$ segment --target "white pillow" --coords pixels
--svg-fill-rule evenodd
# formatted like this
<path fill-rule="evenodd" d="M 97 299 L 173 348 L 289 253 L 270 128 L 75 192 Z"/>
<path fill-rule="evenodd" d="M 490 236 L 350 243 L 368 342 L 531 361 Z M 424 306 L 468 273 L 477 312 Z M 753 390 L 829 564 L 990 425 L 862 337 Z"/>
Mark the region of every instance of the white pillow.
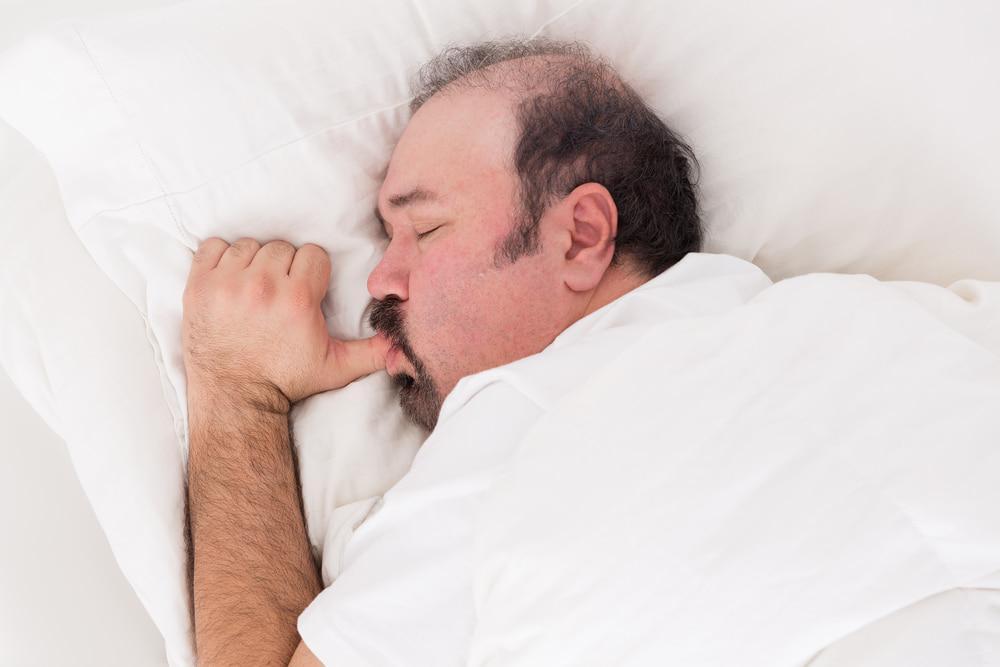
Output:
<path fill-rule="evenodd" d="M 946 285 L 961 278 L 1000 279 L 998 162 L 1000 93 L 993 83 L 998 9 L 986 1 L 947 6 L 889 0 L 874 7 L 856 0 L 823 7 L 782 0 L 754 4 L 548 0 L 331 3 L 314 0 L 199 0 L 101 21 L 61 24 L 24 42 L 0 61 L 0 113 L 41 149 L 55 170 L 70 224 L 91 255 L 140 313 L 161 384 L 134 415 L 168 411 L 170 427 L 154 425 L 141 450 L 100 424 L 86 424 L 59 411 L 75 461 L 99 459 L 120 477 L 136 476 L 137 462 L 186 454 L 186 401 L 180 339 L 181 297 L 193 249 L 207 236 L 319 243 L 331 253 L 334 274 L 324 308 L 332 334 L 353 339 L 372 333 L 363 319 L 367 276 L 385 245 L 371 215 L 382 168 L 407 119 L 408 75 L 449 42 L 534 33 L 587 40 L 608 57 L 674 128 L 691 142 L 704 167 L 701 188 L 708 235 L 705 251 L 729 253 L 755 262 L 775 279 L 813 271 L 866 272 L 883 279 L 926 281 Z M 403 420 L 385 374 L 376 374 L 344 389 L 305 400 L 293 412 L 308 527 L 315 548 L 324 550 L 324 583 L 336 576 L 340 548 L 373 499 L 402 475 L 425 434 Z M 178 607 L 156 602 L 185 595 L 182 580 L 162 577 L 162 559 L 174 563 L 183 546 L 175 523 L 146 515 L 147 529 L 137 537 L 128 497 L 115 486 L 98 489 L 83 479 L 88 494 L 120 501 L 96 508 L 117 557 L 167 639 L 177 665 L 191 648 Z M 184 497 L 180 483 L 146 480 L 176 512 Z M 155 550 L 155 541 L 173 544 L 174 550 Z M 84 406 L 92 393 L 75 395 Z"/>
<path fill-rule="evenodd" d="M 164 637 L 168 659 L 172 665 L 193 665 L 186 586 L 186 552 L 180 539 L 184 528 L 183 497 L 184 467 L 157 367 L 140 313 L 91 258 L 67 222 L 53 173 L 41 154 L 5 124 L 0 122 L 0 271 L 0 363 L 34 409 L 66 443 L 74 469 L 108 539 L 119 566 Z"/>

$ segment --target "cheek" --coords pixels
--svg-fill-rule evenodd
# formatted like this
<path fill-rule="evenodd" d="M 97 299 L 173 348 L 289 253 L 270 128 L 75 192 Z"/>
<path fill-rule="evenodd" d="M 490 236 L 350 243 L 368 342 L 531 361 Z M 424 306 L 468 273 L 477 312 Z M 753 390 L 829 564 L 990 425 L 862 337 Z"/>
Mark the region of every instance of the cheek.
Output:
<path fill-rule="evenodd" d="M 434 340 L 436 332 L 449 323 L 454 318 L 452 313 L 456 304 L 461 302 L 461 293 L 470 271 L 465 254 L 449 253 L 446 249 L 438 252 L 430 252 L 424 255 L 418 269 L 411 272 L 409 279 L 411 328 L 415 346 L 419 342 Z"/>
<path fill-rule="evenodd" d="M 426 313 L 430 326 L 458 333 L 475 322 L 482 316 L 484 308 L 492 297 L 490 291 L 495 278 L 491 279 L 491 271 L 479 263 L 474 263 L 465 256 L 459 260 L 453 260 L 429 267 L 426 278 Z"/>
<path fill-rule="evenodd" d="M 506 311 L 509 307 L 506 301 L 511 295 L 508 289 L 504 289 L 503 278 L 492 266 L 492 255 L 484 258 L 482 249 L 453 248 L 449 253 L 442 252 L 439 256 L 426 256 L 419 275 L 411 275 L 411 310 L 414 320 L 411 334 L 415 348 L 427 357 L 426 362 L 452 365 L 459 359 L 472 357 L 496 335 L 498 326 L 496 319 L 498 309 Z"/>

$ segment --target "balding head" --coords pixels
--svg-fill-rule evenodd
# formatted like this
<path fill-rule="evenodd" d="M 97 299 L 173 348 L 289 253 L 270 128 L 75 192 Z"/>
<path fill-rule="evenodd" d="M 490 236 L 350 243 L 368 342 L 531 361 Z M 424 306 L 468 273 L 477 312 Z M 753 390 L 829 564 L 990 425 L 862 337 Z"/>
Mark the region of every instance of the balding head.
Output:
<path fill-rule="evenodd" d="M 449 49 L 423 67 L 416 81 L 411 120 L 394 150 L 377 201 L 391 243 L 367 282 L 375 301 L 371 324 L 396 342 L 401 352 L 387 369 L 400 385 L 403 410 L 417 423 L 433 429 L 443 400 L 462 377 L 539 352 L 569 325 L 672 265 L 688 252 L 700 250 L 701 233 L 689 171 L 694 157 L 617 74 L 580 44 L 535 40 L 491 43 Z"/>
<path fill-rule="evenodd" d="M 574 70 L 587 72 L 589 78 L 603 78 L 609 83 L 622 83 L 616 72 L 603 61 L 593 56 L 583 43 L 576 42 L 560 42 L 539 38 L 532 40 L 518 41 L 514 40 L 484 42 L 465 47 L 450 47 L 420 68 L 413 83 L 414 93 L 410 103 L 410 110 L 413 114 L 430 98 L 438 94 L 473 88 L 486 89 L 506 93 L 512 101 L 523 99 L 529 93 L 553 92 L 565 76 Z"/>
<path fill-rule="evenodd" d="M 621 268 L 625 264 L 649 278 L 659 274 L 690 252 L 700 251 L 703 237 L 694 182 L 698 162 L 690 148 L 662 122 L 606 60 L 594 55 L 584 43 L 537 39 L 482 42 L 468 47 L 450 47 L 419 69 L 410 106 L 413 114 L 431 98 L 476 89 L 495 92 L 507 98 L 518 134 L 510 148 L 511 168 L 519 180 L 517 204 L 521 218 L 506 246 L 506 256 L 512 261 L 534 249 L 538 223 L 548 206 L 585 181 L 603 184 L 618 204 L 620 223 L 612 266 Z"/>

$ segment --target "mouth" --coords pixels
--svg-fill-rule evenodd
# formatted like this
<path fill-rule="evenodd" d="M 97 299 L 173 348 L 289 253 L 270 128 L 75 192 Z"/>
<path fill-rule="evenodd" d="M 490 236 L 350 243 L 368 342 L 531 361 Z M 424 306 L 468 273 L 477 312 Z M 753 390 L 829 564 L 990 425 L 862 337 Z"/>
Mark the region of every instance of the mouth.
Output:
<path fill-rule="evenodd" d="M 405 354 L 400 346 L 393 344 L 390 348 L 386 355 L 386 372 L 392 376 L 413 378 L 416 375 L 412 365 L 409 361 L 409 357 Z"/>
<path fill-rule="evenodd" d="M 398 365 L 401 354 L 399 347 L 393 343 L 386 355 L 386 369 L 389 374 L 394 375 L 398 373 Z"/>

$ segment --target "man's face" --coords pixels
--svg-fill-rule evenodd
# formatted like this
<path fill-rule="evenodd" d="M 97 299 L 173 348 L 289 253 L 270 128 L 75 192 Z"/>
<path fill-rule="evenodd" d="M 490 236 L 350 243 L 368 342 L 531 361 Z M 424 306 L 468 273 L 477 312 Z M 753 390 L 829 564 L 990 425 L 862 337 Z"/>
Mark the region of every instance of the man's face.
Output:
<path fill-rule="evenodd" d="M 415 113 L 395 148 L 378 195 L 378 209 L 391 239 L 384 256 L 368 278 L 368 290 L 375 301 L 370 320 L 374 329 L 387 335 L 400 349 L 387 357 L 387 369 L 400 389 L 401 407 L 410 419 L 432 431 L 444 399 L 462 377 L 539 352 L 560 333 L 570 312 L 559 273 L 559 254 L 547 240 L 545 224 L 541 228 L 541 250 L 497 269 L 494 263 L 496 248 L 511 230 L 517 218 L 517 180 L 509 165 L 517 129 L 505 94 L 483 90 L 462 90 L 433 96 Z"/>

